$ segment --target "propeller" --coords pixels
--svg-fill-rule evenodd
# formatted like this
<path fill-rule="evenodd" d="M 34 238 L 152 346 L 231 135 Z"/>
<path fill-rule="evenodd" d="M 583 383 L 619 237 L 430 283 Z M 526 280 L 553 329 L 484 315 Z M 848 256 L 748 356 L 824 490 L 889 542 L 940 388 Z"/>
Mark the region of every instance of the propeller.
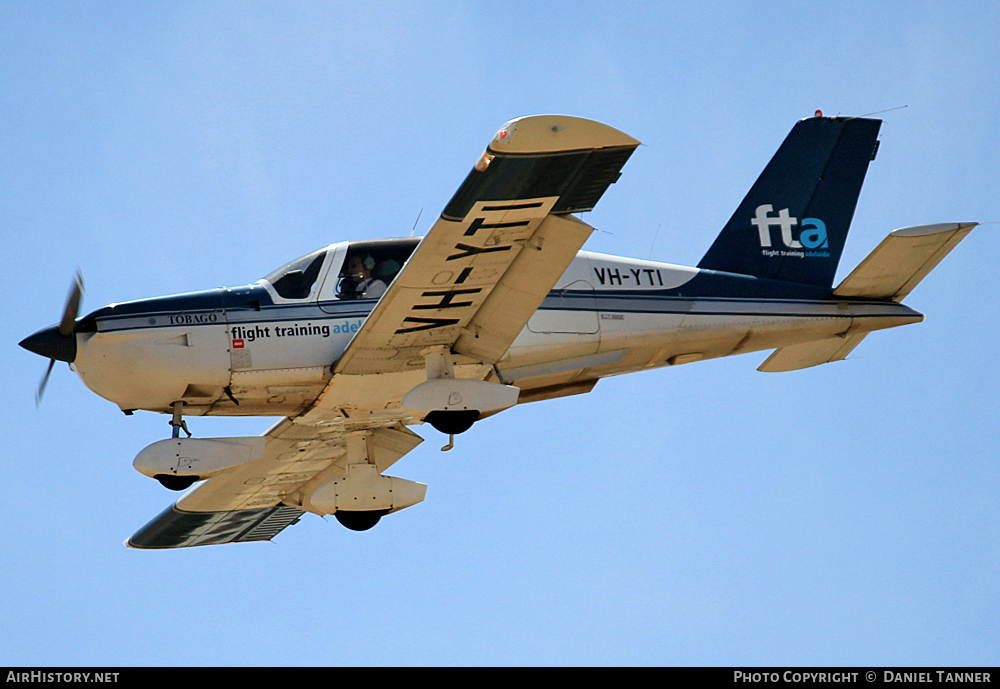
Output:
<path fill-rule="evenodd" d="M 48 366 L 42 378 L 38 388 L 36 391 L 35 396 L 36 407 L 39 406 L 42 398 L 50 375 L 56 361 L 55 359 L 50 359 Z"/>
<path fill-rule="evenodd" d="M 30 351 L 50 359 L 47 369 L 42 378 L 35 396 L 37 405 L 40 403 L 50 375 L 57 359 L 72 363 L 76 355 L 75 325 L 84 290 L 82 274 L 78 269 L 68 295 L 60 323 L 41 330 L 23 340 L 19 344 Z"/>

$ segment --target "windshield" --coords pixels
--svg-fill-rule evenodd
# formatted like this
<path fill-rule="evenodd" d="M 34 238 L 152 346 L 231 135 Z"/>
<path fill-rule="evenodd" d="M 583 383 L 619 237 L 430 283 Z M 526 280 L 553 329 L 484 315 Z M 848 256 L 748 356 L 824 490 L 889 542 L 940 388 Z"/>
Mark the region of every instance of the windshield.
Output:
<path fill-rule="evenodd" d="M 304 299 L 309 296 L 320 272 L 327 250 L 321 249 L 289 263 L 267 275 L 263 279 L 271 284 L 280 297 L 287 299 Z"/>

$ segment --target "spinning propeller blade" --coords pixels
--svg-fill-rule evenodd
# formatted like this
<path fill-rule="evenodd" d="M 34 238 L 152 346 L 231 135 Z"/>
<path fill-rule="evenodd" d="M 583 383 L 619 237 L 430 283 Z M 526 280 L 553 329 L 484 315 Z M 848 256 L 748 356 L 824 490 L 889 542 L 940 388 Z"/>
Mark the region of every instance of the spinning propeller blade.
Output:
<path fill-rule="evenodd" d="M 78 268 L 75 276 L 73 284 L 67 298 L 62 319 L 59 326 L 59 334 L 65 337 L 69 337 L 73 335 L 75 323 L 78 313 L 82 297 L 84 287 L 82 274 Z"/>
<path fill-rule="evenodd" d="M 40 405 L 41 400 L 51 372 L 55 364 L 56 360 L 51 358 L 46 371 L 41 380 L 35 396 L 36 407 Z"/>
<path fill-rule="evenodd" d="M 36 393 L 36 406 L 40 403 L 51 372 L 57 359 L 72 363 L 76 355 L 76 346 L 75 325 L 81 302 L 84 288 L 82 274 L 78 269 L 68 295 L 61 320 L 58 326 L 51 326 L 39 331 L 20 342 L 21 346 L 35 353 L 49 358 L 50 362 Z"/>

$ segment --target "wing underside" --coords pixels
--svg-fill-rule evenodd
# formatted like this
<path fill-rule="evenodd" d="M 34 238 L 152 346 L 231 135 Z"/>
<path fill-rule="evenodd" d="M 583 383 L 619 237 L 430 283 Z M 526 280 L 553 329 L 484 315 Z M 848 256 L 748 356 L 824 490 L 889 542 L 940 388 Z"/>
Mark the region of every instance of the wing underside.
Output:
<path fill-rule="evenodd" d="M 319 425 L 302 423 L 292 419 L 284 419 L 267 432 L 264 456 L 257 460 L 235 467 L 201 484 L 168 508 L 130 538 L 126 545 L 137 548 L 170 548 L 238 542 L 269 540 L 287 526 L 296 523 L 305 511 L 321 513 L 310 504 L 309 497 L 315 489 L 324 483 L 341 478 L 347 473 L 346 435 L 358 429 L 370 430 L 369 459 L 381 473 L 422 441 L 418 435 L 399 425 L 386 426 L 372 430 L 356 424 L 331 423 Z"/>
<path fill-rule="evenodd" d="M 175 503 L 168 508 L 126 541 L 129 547 L 140 549 L 160 549 L 270 540 L 287 526 L 297 523 L 304 512 L 298 509 L 284 506 L 257 509 L 210 512 L 189 512 L 179 509 Z"/>

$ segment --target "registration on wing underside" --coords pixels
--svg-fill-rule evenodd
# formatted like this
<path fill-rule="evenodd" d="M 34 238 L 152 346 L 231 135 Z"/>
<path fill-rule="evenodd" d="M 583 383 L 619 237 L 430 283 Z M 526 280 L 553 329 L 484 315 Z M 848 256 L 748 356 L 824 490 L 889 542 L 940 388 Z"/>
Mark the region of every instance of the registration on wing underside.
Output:
<path fill-rule="evenodd" d="M 416 359 L 421 365 L 419 350 L 434 345 L 451 345 L 457 340 L 520 253 L 530 246 L 532 237 L 557 199 L 545 198 L 509 203 L 493 201 L 477 201 L 463 220 L 455 221 L 442 218 L 437 221 L 373 313 L 370 331 L 359 334 L 358 347 L 338 367 L 338 372 L 363 373 L 384 371 L 384 359 L 389 358 Z"/>
<path fill-rule="evenodd" d="M 500 204 L 493 202 L 477 202 L 466 219 L 458 223 L 440 219 L 418 253 L 426 247 L 428 253 L 445 257 L 443 264 L 439 260 L 414 273 L 402 288 L 408 290 L 409 304 L 400 299 L 396 307 L 405 313 L 389 344 L 394 347 L 421 346 L 432 344 L 449 344 L 458 338 L 458 329 L 466 325 L 543 220 L 556 199 L 539 199 L 532 203 Z M 449 328 L 452 332 L 434 333 L 427 332 Z"/>
<path fill-rule="evenodd" d="M 593 209 L 640 142 L 604 124 L 562 116 L 535 116 L 506 123 L 493 140 L 381 300 L 336 367 L 333 373 L 351 375 L 401 372 L 423 366 L 420 352 L 431 346 L 447 346 L 474 361 L 491 364 L 499 360 L 581 248 L 592 228 L 568 214 Z"/>

